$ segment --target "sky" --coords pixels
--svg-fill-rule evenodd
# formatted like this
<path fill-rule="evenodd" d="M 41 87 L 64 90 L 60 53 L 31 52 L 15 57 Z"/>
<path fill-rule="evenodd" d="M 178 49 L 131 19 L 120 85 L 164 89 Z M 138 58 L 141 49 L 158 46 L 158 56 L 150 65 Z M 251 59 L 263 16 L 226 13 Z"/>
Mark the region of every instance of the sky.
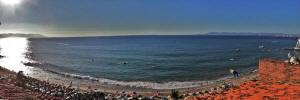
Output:
<path fill-rule="evenodd" d="M 300 0 L 0 0 L 0 20 L 2 24 L 0 27 L 0 33 L 30 33 L 43 34 L 47 36 L 91 36 L 95 35 L 99 36 L 124 35 L 174 35 L 201 34 L 211 32 L 253 32 L 276 33 L 296 33 L 300 34 Z M 11 3 L 7 1 L 17 1 Z"/>

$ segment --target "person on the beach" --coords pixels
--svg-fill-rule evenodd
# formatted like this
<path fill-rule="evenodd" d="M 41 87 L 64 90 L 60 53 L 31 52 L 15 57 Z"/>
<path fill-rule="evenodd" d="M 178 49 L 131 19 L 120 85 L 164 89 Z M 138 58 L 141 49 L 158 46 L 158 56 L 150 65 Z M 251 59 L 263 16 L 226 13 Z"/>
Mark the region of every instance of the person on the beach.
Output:
<path fill-rule="evenodd" d="M 68 88 L 72 87 L 72 81 L 71 81 L 68 87 L 70 87 Z"/>
<path fill-rule="evenodd" d="M 131 95 L 131 97 L 135 97 L 137 93 L 135 92 L 134 91 Z"/>
<path fill-rule="evenodd" d="M 160 91 L 157 91 L 157 95 L 160 95 Z"/>
<path fill-rule="evenodd" d="M 290 51 L 288 54 L 288 59 L 290 59 L 292 57 Z"/>
<path fill-rule="evenodd" d="M 295 64 L 295 65 L 300 63 L 298 62 L 296 57 L 294 56 L 290 58 L 289 63 L 291 64 Z"/>
<path fill-rule="evenodd" d="M 232 69 L 230 69 L 230 72 L 235 76 L 233 77 L 238 78 L 239 74 L 238 72 Z"/>
<path fill-rule="evenodd" d="M 155 92 L 153 93 L 153 97 L 157 97 L 158 94 Z"/>
<path fill-rule="evenodd" d="M 117 91 L 116 90 L 114 94 L 116 95 L 119 95 L 119 92 Z"/>

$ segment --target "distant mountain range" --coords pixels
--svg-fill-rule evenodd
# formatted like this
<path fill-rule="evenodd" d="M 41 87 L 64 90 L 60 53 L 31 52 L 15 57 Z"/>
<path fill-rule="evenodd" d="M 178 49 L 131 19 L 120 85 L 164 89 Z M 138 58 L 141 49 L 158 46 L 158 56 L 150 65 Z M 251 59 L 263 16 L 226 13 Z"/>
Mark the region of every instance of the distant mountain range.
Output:
<path fill-rule="evenodd" d="M 276 37 L 295 37 L 300 38 L 300 34 L 295 34 L 279 33 L 259 33 L 243 32 L 208 32 L 210 33 L 200 34 L 194 34 L 197 35 L 206 35 L 223 36 L 259 36 Z M 11 37 L 22 37 L 37 38 L 46 37 L 46 36 L 39 34 L 31 34 L 15 33 L 0 33 L 0 38 Z"/>
<path fill-rule="evenodd" d="M 198 34 L 201 35 L 212 35 L 227 36 L 264 36 L 279 37 L 300 37 L 300 34 L 295 34 L 279 33 L 258 33 L 242 32 L 208 32 L 210 33 L 202 34 Z"/>
<path fill-rule="evenodd" d="M 46 37 L 40 34 L 26 34 L 12 33 L 2 33 L 1 35 L 0 33 L 0 38 L 11 37 L 26 37 L 35 38 Z"/>

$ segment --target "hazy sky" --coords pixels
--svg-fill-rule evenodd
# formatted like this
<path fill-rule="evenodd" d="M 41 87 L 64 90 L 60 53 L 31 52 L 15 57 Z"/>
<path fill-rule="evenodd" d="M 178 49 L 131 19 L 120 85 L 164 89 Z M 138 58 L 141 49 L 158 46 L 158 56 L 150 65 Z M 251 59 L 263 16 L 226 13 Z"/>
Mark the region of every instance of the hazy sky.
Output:
<path fill-rule="evenodd" d="M 300 33 L 300 0 L 23 0 L 16 4 L 7 4 L 7 0 L 0 0 L 0 19 L 2 23 L 0 27 L 0 32 L 37 33 L 46 34 L 52 36 L 56 35 L 63 36 L 68 35 L 72 36 L 85 35 L 126 35 L 130 34 L 134 35 L 155 34 L 194 34 L 212 32 L 271 32 L 294 33 Z M 20 0 L 12 0 L 17 2 Z"/>

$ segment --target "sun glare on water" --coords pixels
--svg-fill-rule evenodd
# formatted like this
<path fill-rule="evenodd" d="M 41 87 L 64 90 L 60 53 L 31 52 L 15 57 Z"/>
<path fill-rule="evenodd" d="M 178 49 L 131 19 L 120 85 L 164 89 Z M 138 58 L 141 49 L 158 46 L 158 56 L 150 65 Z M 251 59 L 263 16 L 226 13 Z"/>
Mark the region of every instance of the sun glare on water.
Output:
<path fill-rule="evenodd" d="M 10 6 L 14 6 L 19 4 L 23 1 L 21 0 L 1 0 L 1 3 L 4 5 Z"/>
<path fill-rule="evenodd" d="M 12 37 L 10 38 L 0 38 L 0 55 L 4 56 L 4 57 L 0 59 L 0 66 L 17 72 L 19 71 L 23 71 L 26 73 L 28 73 L 29 72 L 28 67 L 27 67 L 22 63 L 26 62 L 30 62 L 29 61 L 26 57 L 26 53 L 28 52 L 28 46 L 29 40 L 28 42 L 27 38 L 16 38 Z"/>

